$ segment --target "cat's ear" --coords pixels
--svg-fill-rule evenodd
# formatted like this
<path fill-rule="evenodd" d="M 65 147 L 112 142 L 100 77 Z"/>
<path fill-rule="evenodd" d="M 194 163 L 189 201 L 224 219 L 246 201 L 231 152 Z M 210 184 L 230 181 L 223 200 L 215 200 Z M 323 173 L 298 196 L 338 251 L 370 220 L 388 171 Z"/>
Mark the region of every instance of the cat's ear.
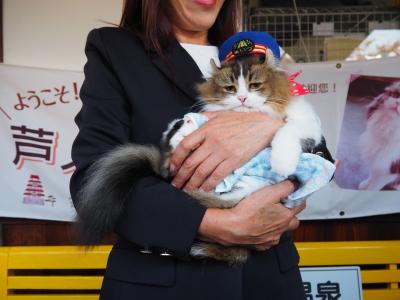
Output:
<path fill-rule="evenodd" d="M 264 64 L 269 67 L 276 67 L 276 60 L 275 56 L 270 52 L 268 50 L 265 56 L 264 63 Z"/>
<path fill-rule="evenodd" d="M 367 108 L 375 108 L 377 107 L 385 100 L 386 96 L 384 93 L 381 93 L 381 94 L 375 97 L 370 103 L 365 106 Z"/>
<path fill-rule="evenodd" d="M 213 73 L 221 69 L 217 66 L 217 65 L 214 59 L 212 58 L 211 57 L 210 62 L 212 69 L 212 71 Z"/>

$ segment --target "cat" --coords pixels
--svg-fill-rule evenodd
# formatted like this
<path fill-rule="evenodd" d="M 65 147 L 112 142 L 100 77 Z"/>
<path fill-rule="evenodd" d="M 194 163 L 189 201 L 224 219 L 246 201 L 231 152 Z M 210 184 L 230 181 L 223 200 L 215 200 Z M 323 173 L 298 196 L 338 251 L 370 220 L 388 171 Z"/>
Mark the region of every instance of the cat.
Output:
<path fill-rule="evenodd" d="M 400 80 L 386 87 L 383 93 L 375 97 L 371 103 L 366 106 L 367 110 L 367 121 L 365 130 L 360 137 L 358 145 L 362 160 L 366 165 L 369 171 L 369 177 L 359 183 L 358 188 L 362 190 L 383 190 L 387 189 L 400 190 L 400 94 Z"/>
<path fill-rule="evenodd" d="M 302 97 L 291 97 L 291 83 L 286 72 L 276 66 L 272 55 L 264 56 L 248 56 L 225 62 L 219 68 L 212 59 L 211 63 L 213 71 L 211 78 L 197 86 L 200 101 L 203 105 L 203 111 L 230 110 L 240 112 L 264 112 L 273 117 L 285 120 L 285 125 L 279 129 L 272 141 L 271 164 L 273 170 L 279 174 L 289 176 L 294 173 L 302 152 L 324 152 L 325 158 L 333 161 L 326 147 L 321 131 L 320 122 L 311 105 Z M 123 195 L 130 190 L 135 179 L 150 171 L 160 175 L 167 180 L 172 180 L 169 168 L 169 158 L 178 142 L 195 129 L 181 133 L 186 127 L 184 119 L 179 119 L 171 122 L 164 133 L 159 147 L 154 146 L 131 144 L 121 146 L 110 152 L 91 167 L 87 182 L 79 194 L 78 209 L 84 234 L 88 240 L 99 238 L 112 229 L 123 209 Z M 208 257 L 234 264 L 244 263 L 250 255 L 250 249 L 243 247 L 225 247 L 218 244 L 206 243 L 198 241 L 192 246 L 191 255 L 197 257 Z M 242 198 L 226 201 L 211 193 L 198 191 L 188 193 L 206 207 L 229 208 L 235 206 Z M 93 219 L 93 211 L 99 211 L 105 214 L 98 223 L 84 224 L 88 220 Z M 171 141 L 175 141 L 173 147 Z"/>
<path fill-rule="evenodd" d="M 272 55 L 268 56 L 262 64 L 259 57 L 248 57 L 224 66 L 220 70 L 212 61 L 213 71 L 213 78 L 198 87 L 202 101 L 205 102 L 204 111 L 231 110 L 241 112 L 263 112 L 275 118 L 283 119 L 286 123 L 276 134 L 272 141 L 271 165 L 273 171 L 284 176 L 288 176 L 294 173 L 301 153 L 303 140 L 316 145 L 321 142 L 322 137 L 320 121 L 310 104 L 302 97 L 291 97 L 291 88 L 287 73 L 275 66 L 275 61 Z"/>

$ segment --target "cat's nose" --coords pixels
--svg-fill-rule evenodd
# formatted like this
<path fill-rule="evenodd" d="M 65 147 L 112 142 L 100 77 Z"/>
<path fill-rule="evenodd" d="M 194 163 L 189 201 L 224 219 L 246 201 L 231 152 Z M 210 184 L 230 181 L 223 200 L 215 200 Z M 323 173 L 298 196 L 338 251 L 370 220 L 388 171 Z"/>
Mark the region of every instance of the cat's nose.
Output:
<path fill-rule="evenodd" d="M 243 103 L 246 101 L 247 97 L 248 96 L 238 96 L 238 98 L 242 104 Z"/>

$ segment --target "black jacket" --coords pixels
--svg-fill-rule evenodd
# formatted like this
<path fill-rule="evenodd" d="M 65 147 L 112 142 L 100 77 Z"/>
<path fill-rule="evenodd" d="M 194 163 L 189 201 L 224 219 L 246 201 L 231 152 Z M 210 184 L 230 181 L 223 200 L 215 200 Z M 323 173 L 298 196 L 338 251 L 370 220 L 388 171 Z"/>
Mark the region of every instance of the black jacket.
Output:
<path fill-rule="evenodd" d="M 251 259 L 243 266 L 235 267 L 209 260 L 194 260 L 189 255 L 189 249 L 195 238 L 198 227 L 206 209 L 182 192 L 156 176 L 146 176 L 139 180 L 130 193 L 123 213 L 114 231 L 119 236 L 109 258 L 101 294 L 101 299 L 192 299 L 230 299 L 303 299 L 304 295 L 297 265 L 299 257 L 290 236 L 284 233 L 279 245 L 265 252 L 254 252 Z M 199 69 L 191 57 L 177 42 L 173 42 L 165 59 L 145 51 L 141 42 L 126 29 L 106 27 L 93 30 L 89 33 L 85 50 L 87 62 L 84 68 L 85 78 L 80 94 L 83 105 L 75 120 L 80 130 L 72 148 L 72 157 L 77 169 L 71 179 L 70 188 L 73 201 L 77 206 L 77 194 L 89 166 L 100 157 L 118 145 L 130 142 L 157 145 L 168 123 L 190 111 L 196 100 L 195 83 L 203 80 Z M 141 248 L 148 248 L 153 254 L 140 253 Z M 160 256 L 164 249 L 173 256 Z"/>

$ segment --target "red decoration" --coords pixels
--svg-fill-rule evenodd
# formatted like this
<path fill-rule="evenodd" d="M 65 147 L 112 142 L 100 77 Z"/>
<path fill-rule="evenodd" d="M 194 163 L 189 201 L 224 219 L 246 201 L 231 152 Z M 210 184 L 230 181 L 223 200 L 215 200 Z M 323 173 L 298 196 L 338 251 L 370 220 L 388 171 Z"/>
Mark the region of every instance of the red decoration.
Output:
<path fill-rule="evenodd" d="M 297 96 L 304 95 L 309 93 L 308 89 L 306 88 L 301 84 L 295 81 L 294 79 L 299 76 L 302 72 L 301 70 L 298 71 L 292 74 L 288 77 L 291 84 L 291 93 L 293 96 Z"/>

